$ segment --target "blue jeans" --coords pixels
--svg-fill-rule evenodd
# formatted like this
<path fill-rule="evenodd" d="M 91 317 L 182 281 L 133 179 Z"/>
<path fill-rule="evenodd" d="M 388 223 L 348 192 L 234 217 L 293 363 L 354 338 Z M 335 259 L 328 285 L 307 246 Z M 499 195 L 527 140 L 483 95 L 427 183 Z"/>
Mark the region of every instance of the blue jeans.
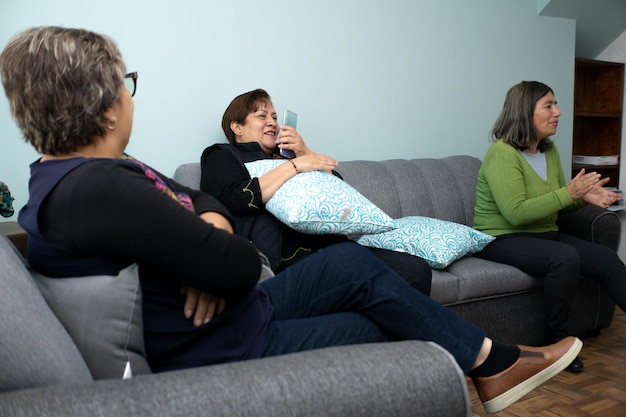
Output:
<path fill-rule="evenodd" d="M 551 332 L 549 343 L 567 336 L 567 326 L 570 307 L 581 274 L 597 277 L 608 293 L 620 308 L 626 312 L 626 268 L 615 252 L 609 248 L 564 233 L 554 232 L 545 233 L 520 233 L 499 236 L 482 251 L 474 255 L 481 258 L 514 266 L 530 275 L 544 278 L 544 302 L 547 324 Z"/>
<path fill-rule="evenodd" d="M 486 335 L 483 330 L 472 324 L 413 288 L 367 249 L 353 243 L 340 243 L 323 249 L 292 266 L 268 280 L 261 283 L 270 296 L 274 307 L 274 316 L 267 330 L 267 342 L 261 356 L 270 356 L 332 346 L 360 343 L 403 340 L 420 340 L 436 342 L 452 354 L 461 368 L 467 373 L 474 363 Z"/>

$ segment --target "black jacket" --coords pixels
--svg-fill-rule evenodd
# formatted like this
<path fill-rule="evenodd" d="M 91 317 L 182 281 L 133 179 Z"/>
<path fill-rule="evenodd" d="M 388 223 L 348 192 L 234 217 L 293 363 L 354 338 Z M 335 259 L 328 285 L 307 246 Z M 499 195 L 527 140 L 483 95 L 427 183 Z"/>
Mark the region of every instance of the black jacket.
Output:
<path fill-rule="evenodd" d="M 309 235 L 298 232 L 286 226 L 266 210 L 261 198 L 261 193 L 258 178 L 251 178 L 244 164 L 258 160 L 272 158 L 263 152 L 257 142 L 225 144 L 215 144 L 205 149 L 201 157 L 201 190 L 210 193 L 221 201 L 233 215 L 236 225 L 236 233 L 248 239 L 269 258 L 272 269 L 276 272 L 307 255 L 332 244 L 347 240 L 344 236 L 332 235 Z"/>

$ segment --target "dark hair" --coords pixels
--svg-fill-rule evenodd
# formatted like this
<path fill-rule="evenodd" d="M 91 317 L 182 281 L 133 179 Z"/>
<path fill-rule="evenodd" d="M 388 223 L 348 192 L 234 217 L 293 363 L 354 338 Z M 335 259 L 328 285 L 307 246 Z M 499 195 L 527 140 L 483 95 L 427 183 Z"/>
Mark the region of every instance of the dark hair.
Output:
<path fill-rule="evenodd" d="M 552 147 L 552 141 L 546 138 L 542 138 L 538 137 L 533 121 L 536 104 L 542 97 L 549 93 L 554 94 L 552 89 L 548 86 L 540 82 L 534 81 L 522 81 L 522 82 L 510 88 L 507 93 L 501 113 L 495 123 L 491 133 L 491 137 L 494 141 L 500 139 L 521 151 L 528 149 L 533 145 L 538 142 L 538 149 L 542 152 Z"/>
<path fill-rule="evenodd" d="M 255 90 L 244 93 L 234 98 L 225 111 L 222 120 L 222 128 L 230 144 L 236 143 L 236 137 L 230 126 L 231 122 L 236 122 L 242 125 L 244 125 L 248 115 L 257 111 L 261 106 L 261 104 L 271 104 L 271 99 L 268 93 L 262 89 L 255 89 Z"/>
<path fill-rule="evenodd" d="M 0 55 L 0 73 L 12 114 L 27 141 L 39 152 L 55 155 L 73 152 L 78 146 L 91 144 L 95 136 L 105 135 L 107 123 L 103 113 L 117 100 L 123 87 L 125 67 L 118 49 L 114 42 L 105 36 L 82 29 L 71 29 L 51 26 L 32 28 L 19 33 L 10 40 Z"/>

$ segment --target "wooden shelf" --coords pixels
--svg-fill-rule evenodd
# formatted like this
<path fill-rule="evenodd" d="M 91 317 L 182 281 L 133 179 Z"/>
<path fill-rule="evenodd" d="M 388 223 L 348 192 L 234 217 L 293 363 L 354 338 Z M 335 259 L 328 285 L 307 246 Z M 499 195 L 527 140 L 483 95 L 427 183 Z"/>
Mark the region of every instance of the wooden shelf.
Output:
<path fill-rule="evenodd" d="M 600 118 L 621 118 L 622 116 L 621 114 L 609 113 L 576 113 L 575 111 L 574 116 L 577 117 Z"/>
<path fill-rule="evenodd" d="M 597 156 L 621 155 L 622 112 L 624 87 L 624 64 L 577 58 L 575 62 L 574 115 L 573 142 L 572 154 Z M 572 177 L 582 168 L 592 169 L 612 178 L 606 186 L 619 187 L 619 165 L 602 165 L 592 166 L 572 163 Z"/>
<path fill-rule="evenodd" d="M 573 164 L 573 167 L 579 169 L 583 168 L 600 169 L 612 169 L 619 168 L 620 165 L 600 165 L 580 164 Z"/>

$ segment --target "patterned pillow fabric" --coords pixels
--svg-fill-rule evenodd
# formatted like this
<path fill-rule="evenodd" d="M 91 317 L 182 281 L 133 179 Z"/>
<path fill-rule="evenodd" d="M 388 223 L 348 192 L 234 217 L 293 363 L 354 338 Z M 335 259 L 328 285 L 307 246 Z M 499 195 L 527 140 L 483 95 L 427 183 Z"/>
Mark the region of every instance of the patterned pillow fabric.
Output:
<path fill-rule="evenodd" d="M 383 233 L 366 235 L 359 238 L 357 243 L 367 246 L 408 253 L 425 259 L 433 269 L 443 269 L 461 257 L 481 250 L 495 238 L 462 224 L 432 218 L 417 216 L 409 216 L 395 220 L 399 228 Z"/>
<path fill-rule="evenodd" d="M 338 234 L 356 237 L 365 234 L 378 233 L 393 229 L 398 226 L 395 221 L 379 208 L 348 184 L 331 174 L 323 171 L 302 172 L 286 182 L 268 201 L 265 206 L 268 211 L 286 225 L 300 232 L 310 234 Z M 260 160 L 244 164 L 252 177 L 258 177 L 288 161 L 282 160 Z"/>

